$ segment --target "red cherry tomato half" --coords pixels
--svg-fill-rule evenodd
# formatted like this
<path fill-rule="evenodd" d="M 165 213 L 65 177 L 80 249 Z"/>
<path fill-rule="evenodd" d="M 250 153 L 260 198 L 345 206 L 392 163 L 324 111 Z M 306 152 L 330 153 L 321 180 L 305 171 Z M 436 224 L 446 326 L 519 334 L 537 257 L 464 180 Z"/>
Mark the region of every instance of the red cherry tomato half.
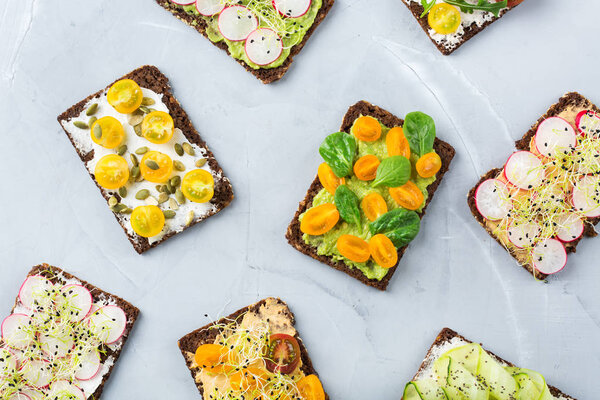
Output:
<path fill-rule="evenodd" d="M 507 6 L 509 7 L 513 7 L 523 2 L 525 0 L 508 0 Z"/>
<path fill-rule="evenodd" d="M 299 363 L 301 355 L 299 345 L 296 339 L 292 336 L 285 334 L 274 334 L 270 336 L 268 348 L 266 350 L 265 360 L 267 369 L 271 372 L 279 372 L 283 374 L 290 374 L 295 370 Z"/>

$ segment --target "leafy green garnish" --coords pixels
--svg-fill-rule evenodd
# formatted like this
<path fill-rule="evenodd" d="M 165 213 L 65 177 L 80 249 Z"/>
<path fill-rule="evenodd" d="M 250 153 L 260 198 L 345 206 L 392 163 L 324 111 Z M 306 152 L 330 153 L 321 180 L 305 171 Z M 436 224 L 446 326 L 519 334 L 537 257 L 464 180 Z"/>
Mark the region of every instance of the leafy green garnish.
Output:
<path fill-rule="evenodd" d="M 429 0 L 431 1 L 425 0 L 421 0 L 421 5 L 423 6 L 424 10 L 420 17 L 422 18 L 426 15 L 428 14 L 432 7 L 436 4 L 436 0 Z"/>
<path fill-rule="evenodd" d="M 382 160 L 377 169 L 376 176 L 372 183 L 373 188 L 384 185 L 390 187 L 396 187 L 404 185 L 409 180 L 411 171 L 411 163 L 405 156 L 392 156 Z"/>
<path fill-rule="evenodd" d="M 419 157 L 432 151 L 436 134 L 435 123 L 431 117 L 421 112 L 413 112 L 406 115 L 404 126 L 404 133 L 409 143 L 410 148 L 412 152 L 417 154 Z"/>
<path fill-rule="evenodd" d="M 504 0 L 500 2 L 491 2 L 488 0 L 478 0 L 477 4 L 470 3 L 465 0 L 443 0 L 447 3 L 459 7 L 462 12 L 469 13 L 473 13 L 474 10 L 480 10 L 490 12 L 494 14 L 494 16 L 498 17 L 501 10 L 507 7 L 507 0 Z"/>
<path fill-rule="evenodd" d="M 394 244 L 398 248 L 405 246 L 415 238 L 419 232 L 421 220 L 416 212 L 408 210 L 402 208 L 398 208 L 390 211 L 384 214 L 374 221 L 369 224 L 369 230 L 373 235 L 382 233 L 388 237 Z"/>
<path fill-rule="evenodd" d="M 357 195 L 345 185 L 340 185 L 336 190 L 334 198 L 336 208 L 338 209 L 339 213 L 343 220 L 349 223 L 361 227 L 360 209 L 359 206 L 360 201 Z"/>
<path fill-rule="evenodd" d="M 341 178 L 347 176 L 352 170 L 353 163 L 357 149 L 356 141 L 354 137 L 344 132 L 337 132 L 327 136 L 319 148 L 319 152 L 325 161 L 331 168 L 337 177 Z"/>

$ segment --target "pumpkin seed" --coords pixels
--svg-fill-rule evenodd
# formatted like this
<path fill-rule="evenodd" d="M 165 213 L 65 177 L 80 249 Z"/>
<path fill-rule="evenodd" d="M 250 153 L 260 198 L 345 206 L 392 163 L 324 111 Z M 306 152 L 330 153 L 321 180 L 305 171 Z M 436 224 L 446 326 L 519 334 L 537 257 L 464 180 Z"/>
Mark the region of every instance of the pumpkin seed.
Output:
<path fill-rule="evenodd" d="M 200 158 L 202 159 L 198 159 L 195 164 L 196 166 L 196 167 L 200 168 L 204 166 L 206 163 L 208 161 L 204 158 Z"/>
<path fill-rule="evenodd" d="M 128 207 L 125 205 L 121 203 L 119 203 L 111 207 L 111 210 L 116 213 L 120 213 L 127 209 Z"/>
<path fill-rule="evenodd" d="M 169 198 L 169 208 L 173 210 L 178 210 L 179 208 L 179 206 L 177 202 L 174 198 Z"/>
<path fill-rule="evenodd" d="M 121 187 L 120 187 L 118 191 L 121 198 L 125 198 L 126 197 L 128 193 L 127 190 L 125 186 Z"/>
<path fill-rule="evenodd" d="M 88 121 L 88 125 L 91 127 L 97 120 L 98 118 L 94 116 L 91 116 Z"/>
<path fill-rule="evenodd" d="M 133 210 L 131 208 L 127 207 L 127 208 L 120 212 L 123 214 L 131 214 Z"/>
<path fill-rule="evenodd" d="M 160 169 L 160 167 L 158 163 L 153 160 L 146 160 L 145 163 L 146 166 L 152 170 L 156 170 Z"/>
<path fill-rule="evenodd" d="M 171 186 L 175 188 L 179 186 L 181 182 L 181 177 L 176 175 L 170 179 Z"/>
<path fill-rule="evenodd" d="M 167 191 L 170 195 L 171 194 L 175 192 L 175 190 L 171 184 L 170 180 L 166 182 L 168 183 L 166 185 L 167 189 Z"/>
<path fill-rule="evenodd" d="M 193 148 L 189 143 L 185 142 L 182 145 L 182 147 L 185 153 L 191 156 L 195 156 L 195 152 Z"/>
<path fill-rule="evenodd" d="M 183 156 L 184 152 L 183 148 L 180 143 L 175 143 L 174 145 L 174 149 L 178 156 Z"/>
<path fill-rule="evenodd" d="M 142 106 L 139 107 L 139 111 L 140 110 L 145 113 L 147 114 L 151 112 L 151 110 L 147 107 L 142 105 Z"/>
<path fill-rule="evenodd" d="M 161 185 L 156 185 L 155 188 L 159 193 L 162 193 L 163 191 L 163 186 Z"/>
<path fill-rule="evenodd" d="M 151 196 L 150 196 L 145 200 L 147 205 L 157 205 L 159 204 L 157 199 L 155 197 Z"/>
<path fill-rule="evenodd" d="M 139 155 L 143 155 L 144 154 L 148 151 L 148 147 L 144 146 L 141 147 L 135 150 L 135 153 Z"/>
<path fill-rule="evenodd" d="M 140 174 L 140 175 L 136 177 L 136 182 L 140 182 L 144 180 L 143 176 Z"/>
<path fill-rule="evenodd" d="M 175 169 L 179 171 L 185 171 L 185 166 L 182 162 L 178 160 L 174 160 L 173 163 Z"/>
<path fill-rule="evenodd" d="M 132 153 L 131 155 L 130 153 L 130 158 L 132 162 L 132 163 L 134 166 L 138 166 L 139 164 L 139 163 L 138 159 L 136 155 Z"/>
<path fill-rule="evenodd" d="M 161 185 L 161 192 L 169 193 L 168 192 L 168 190 L 167 185 Z"/>
<path fill-rule="evenodd" d="M 147 97 L 143 97 L 142 102 L 141 104 L 145 106 L 152 105 L 156 104 L 155 103 L 155 101 L 151 98 Z"/>
<path fill-rule="evenodd" d="M 141 124 L 139 124 L 134 126 L 134 131 L 137 136 L 141 137 L 142 135 L 142 133 Z"/>
<path fill-rule="evenodd" d="M 115 196 L 111 196 L 108 201 L 108 203 L 110 207 L 114 207 L 118 202 L 117 198 Z"/>
<path fill-rule="evenodd" d="M 180 189 L 176 189 L 175 193 L 175 197 L 177 201 L 180 205 L 185 203 L 186 202 L 186 198 L 185 197 Z"/>
<path fill-rule="evenodd" d="M 145 189 L 141 189 L 136 193 L 135 198 L 139 200 L 144 200 L 148 198 L 150 194 L 149 190 Z"/>
<path fill-rule="evenodd" d="M 97 139 L 101 139 L 102 135 L 102 126 L 101 128 L 100 124 L 95 124 L 93 130 L 93 134 L 96 138 Z"/>
<path fill-rule="evenodd" d="M 164 217 L 167 219 L 171 219 L 174 218 L 176 214 L 175 211 L 171 210 L 163 210 Z"/>
<path fill-rule="evenodd" d="M 89 125 L 82 121 L 74 121 L 73 124 L 76 127 L 82 129 L 89 129 Z"/>
<path fill-rule="evenodd" d="M 90 106 L 86 111 L 86 115 L 88 116 L 91 116 L 95 114 L 98 109 L 98 105 L 99 104 L 95 103 L 91 105 Z"/>
<path fill-rule="evenodd" d="M 140 170 L 139 166 L 135 165 L 136 166 L 132 167 L 130 174 L 132 179 L 135 180 L 140 176 Z"/>
<path fill-rule="evenodd" d="M 117 150 L 117 154 L 120 156 L 123 156 L 127 150 L 127 145 L 123 144 L 124 145 L 119 146 Z"/>
<path fill-rule="evenodd" d="M 186 219 L 186 225 L 190 225 L 193 220 L 195 216 L 194 212 L 193 210 L 188 212 Z"/>
<path fill-rule="evenodd" d="M 144 118 L 143 114 L 136 114 L 135 112 L 128 118 L 128 122 L 131 126 L 135 126 L 141 124 Z"/>
<path fill-rule="evenodd" d="M 169 200 L 169 195 L 167 193 L 163 192 L 162 194 L 161 192 L 158 198 L 158 203 L 160 204 L 164 203 Z"/>

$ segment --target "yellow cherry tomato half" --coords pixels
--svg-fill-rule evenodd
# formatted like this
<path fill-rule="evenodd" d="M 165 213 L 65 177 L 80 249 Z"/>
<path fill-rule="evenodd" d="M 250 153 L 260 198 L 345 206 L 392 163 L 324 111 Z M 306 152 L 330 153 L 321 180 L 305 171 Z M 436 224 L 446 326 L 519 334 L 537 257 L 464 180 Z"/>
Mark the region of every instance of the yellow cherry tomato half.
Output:
<path fill-rule="evenodd" d="M 122 124 L 116 118 L 109 116 L 105 116 L 95 121 L 90 128 L 90 134 L 93 142 L 107 149 L 114 149 L 122 143 L 126 135 Z"/>
<path fill-rule="evenodd" d="M 441 169 L 442 163 L 440 156 L 436 152 L 432 152 L 424 155 L 420 157 L 416 164 L 416 170 L 419 175 L 424 178 L 428 178 L 433 176 Z"/>
<path fill-rule="evenodd" d="M 171 158 L 166 154 L 156 151 L 149 151 L 144 154 L 139 165 L 141 174 L 144 179 L 150 182 L 157 183 L 164 183 L 171 177 L 173 170 L 173 163 Z"/>
<path fill-rule="evenodd" d="M 302 400 L 325 400 L 325 394 L 321 383 L 319 379 L 316 375 L 312 374 L 301 378 L 297 384 L 298 390 Z"/>
<path fill-rule="evenodd" d="M 134 231 L 139 235 L 143 237 L 152 237 L 158 235 L 162 230 L 165 224 L 165 218 L 163 212 L 158 206 L 152 205 L 145 206 L 138 206 L 132 211 L 131 218 L 131 225 Z"/>
<path fill-rule="evenodd" d="M 389 130 L 386 136 L 386 143 L 387 151 L 389 156 L 403 156 L 409 159 L 411 154 L 410 147 L 408 141 L 404 135 L 402 127 L 395 127 Z"/>
<path fill-rule="evenodd" d="M 446 3 L 440 3 L 433 6 L 428 15 L 428 22 L 431 28 L 436 32 L 443 35 L 451 34 L 457 31 L 461 23 L 461 15 L 459 10 L 455 7 Z"/>
<path fill-rule="evenodd" d="M 369 247 L 371 255 L 376 263 L 380 266 L 384 268 L 390 268 L 396 265 L 398 261 L 398 256 L 397 251 L 392 241 L 388 237 L 383 234 L 377 234 L 370 239 L 369 243 Z"/>
<path fill-rule="evenodd" d="M 337 241 L 336 246 L 341 255 L 348 259 L 352 261 L 361 263 L 369 260 L 370 256 L 369 244 L 364 240 L 356 236 L 346 234 L 339 237 Z"/>
<path fill-rule="evenodd" d="M 378 167 L 379 167 L 380 163 L 379 159 L 374 155 L 369 154 L 359 158 L 355 163 L 353 167 L 354 173 L 358 179 L 363 181 L 367 181 L 375 179 Z"/>
<path fill-rule="evenodd" d="M 211 173 L 202 169 L 196 169 L 186 173 L 181 182 L 181 191 L 188 200 L 198 203 L 205 203 L 211 200 L 214 194 L 214 179 Z"/>
<path fill-rule="evenodd" d="M 303 216 L 300 226 L 301 232 L 311 235 L 321 235 L 332 229 L 338 222 L 340 216 L 335 204 L 327 203 L 309 209 Z"/>
<path fill-rule="evenodd" d="M 354 123 L 352 128 L 352 132 L 357 139 L 368 142 L 376 141 L 381 135 L 382 130 L 380 125 L 378 121 L 374 118 L 369 116 L 360 116 Z"/>
<path fill-rule="evenodd" d="M 250 366 L 243 368 L 229 376 L 229 383 L 234 391 L 245 392 L 254 388 L 264 385 L 267 379 L 267 371 L 266 371 L 254 366 Z"/>
<path fill-rule="evenodd" d="M 361 207 L 364 213 L 370 221 L 374 221 L 380 216 L 387 213 L 388 209 L 387 204 L 383 197 L 377 192 L 373 192 L 365 196 L 361 202 Z"/>
<path fill-rule="evenodd" d="M 117 189 L 125 185 L 129 178 L 129 168 L 126 160 L 121 156 L 114 154 L 110 154 L 99 159 L 95 167 L 94 174 L 97 183 L 103 188 L 111 190 Z"/>
<path fill-rule="evenodd" d="M 334 195 L 336 190 L 338 186 L 345 183 L 345 178 L 338 178 L 328 164 L 324 162 L 319 165 L 318 170 L 318 177 L 322 185 L 330 194 Z"/>
<path fill-rule="evenodd" d="M 194 361 L 199 368 L 215 373 L 220 373 L 224 371 L 224 367 L 228 360 L 228 348 L 224 346 L 216 344 L 203 344 L 198 347 L 194 356 Z"/>
<path fill-rule="evenodd" d="M 424 201 L 424 196 L 420 189 L 412 181 L 408 181 L 405 185 L 399 187 L 389 188 L 388 190 L 393 199 L 398 203 L 398 205 L 409 210 L 416 210 L 420 208 Z"/>
<path fill-rule="evenodd" d="M 134 81 L 130 79 L 123 79 L 114 83 L 110 88 L 107 94 L 107 99 L 110 105 L 112 105 L 119 113 L 126 114 L 131 113 L 137 109 L 138 109 L 142 102 L 143 98 L 143 94 L 139 85 Z"/>
<path fill-rule="evenodd" d="M 141 128 L 142 136 L 152 143 L 159 144 L 167 143 L 173 137 L 174 129 L 174 123 L 172 118 L 168 113 L 160 111 L 152 111 L 144 117 Z"/>

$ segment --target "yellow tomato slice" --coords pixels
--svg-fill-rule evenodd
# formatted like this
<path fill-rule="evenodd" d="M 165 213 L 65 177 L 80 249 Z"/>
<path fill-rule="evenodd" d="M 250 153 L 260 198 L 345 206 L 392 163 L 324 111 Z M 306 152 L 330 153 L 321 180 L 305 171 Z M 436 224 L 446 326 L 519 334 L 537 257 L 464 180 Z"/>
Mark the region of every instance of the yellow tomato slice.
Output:
<path fill-rule="evenodd" d="M 148 151 L 142 158 L 140 162 L 140 173 L 145 180 L 155 183 L 164 183 L 171 177 L 173 170 L 173 163 L 171 158 L 166 154 L 156 151 Z"/>
<path fill-rule="evenodd" d="M 97 183 L 103 188 L 111 190 L 117 189 L 125 185 L 129 178 L 129 168 L 126 160 L 121 156 L 114 154 L 110 154 L 99 159 L 95 167 L 94 174 Z"/>
<path fill-rule="evenodd" d="M 416 171 L 421 177 L 428 178 L 433 176 L 441 169 L 442 163 L 440 156 L 436 152 L 432 152 L 424 155 L 420 157 L 416 164 Z"/>
<path fill-rule="evenodd" d="M 375 118 L 368 116 L 360 116 L 354 123 L 352 128 L 352 132 L 357 139 L 368 142 L 376 141 L 381 135 L 382 131 L 380 123 Z"/>
<path fill-rule="evenodd" d="M 396 265 L 398 261 L 398 256 L 397 251 L 392 241 L 386 236 L 382 234 L 377 234 L 370 239 L 369 243 L 369 247 L 371 255 L 376 263 L 382 267 L 387 269 L 392 267 Z"/>
<path fill-rule="evenodd" d="M 108 149 L 114 149 L 122 143 L 126 135 L 123 126 L 116 118 L 109 116 L 105 116 L 95 121 L 90 128 L 90 134 L 93 141 L 97 144 Z"/>
<path fill-rule="evenodd" d="M 297 384 L 298 390 L 303 400 L 325 400 L 325 394 L 321 383 L 319 379 L 316 375 L 312 374 L 301 378 Z"/>
<path fill-rule="evenodd" d="M 451 34 L 457 31 L 461 23 L 461 15 L 459 10 L 455 7 L 446 3 L 439 3 L 432 7 L 428 15 L 428 21 L 431 28 L 436 32 L 444 35 Z"/>
<path fill-rule="evenodd" d="M 142 122 L 141 131 L 142 129 L 142 136 L 152 143 L 159 144 L 167 143 L 173 137 L 174 129 L 174 123 L 172 118 L 168 113 L 160 111 L 153 111 L 145 116 Z"/>
<path fill-rule="evenodd" d="M 340 215 L 335 205 L 330 203 L 326 203 L 318 206 L 313 207 L 304 214 L 301 221 L 300 228 L 302 232 L 311 235 L 321 235 L 332 229 L 338 222 Z"/>
<path fill-rule="evenodd" d="M 324 162 L 319 165 L 318 170 L 318 177 L 323 187 L 330 193 L 334 195 L 336 190 L 338 186 L 345 183 L 345 178 L 338 178 L 335 174 L 331 168 L 327 163 Z"/>
<path fill-rule="evenodd" d="M 143 237 L 152 237 L 158 235 L 162 230 L 165 224 L 165 218 L 163 213 L 159 207 L 154 205 L 149 205 L 145 206 L 138 206 L 132 211 L 131 218 L 131 225 L 134 231 L 139 235 Z"/>
<path fill-rule="evenodd" d="M 203 203 L 207 202 L 212 199 L 214 192 L 214 179 L 211 173 L 202 169 L 196 169 L 187 173 L 182 180 L 181 185 L 181 190 L 185 197 L 192 202 Z"/>
<path fill-rule="evenodd" d="M 142 90 L 136 82 L 130 79 L 123 79 L 114 83 L 110 88 L 107 94 L 107 101 L 120 113 L 126 114 L 131 113 L 137 109 L 138 109 L 142 102 L 143 98 Z"/>
<path fill-rule="evenodd" d="M 367 261 L 370 257 L 370 253 L 369 244 L 364 240 L 356 236 L 352 235 L 343 235 L 338 238 L 336 246 L 341 255 L 350 260 L 355 262 L 362 263 Z"/>

